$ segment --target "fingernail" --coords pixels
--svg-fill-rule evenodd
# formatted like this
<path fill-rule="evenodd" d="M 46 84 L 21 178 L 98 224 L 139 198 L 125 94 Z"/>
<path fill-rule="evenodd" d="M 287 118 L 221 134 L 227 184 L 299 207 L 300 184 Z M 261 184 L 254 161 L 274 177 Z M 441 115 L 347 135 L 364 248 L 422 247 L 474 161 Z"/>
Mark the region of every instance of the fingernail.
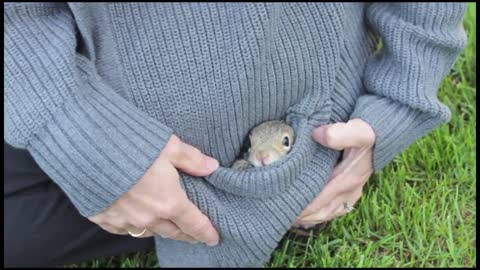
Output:
<path fill-rule="evenodd" d="M 208 161 L 207 162 L 207 168 L 210 170 L 214 171 L 214 170 L 218 169 L 219 165 L 219 162 L 215 159 L 209 157 Z"/>
<path fill-rule="evenodd" d="M 322 135 L 324 131 L 325 127 L 326 126 L 321 126 L 315 129 L 314 130 L 312 135 L 313 139 L 317 141 L 318 143 L 322 139 L 323 135 Z"/>
<path fill-rule="evenodd" d="M 323 132 L 326 127 L 325 125 L 321 125 L 323 126 L 318 126 L 320 127 L 316 128 L 316 132 L 319 133 Z"/>
<path fill-rule="evenodd" d="M 206 246 L 207 245 L 212 247 L 217 245 L 218 243 L 219 242 L 215 240 L 213 241 L 206 242 Z"/>
<path fill-rule="evenodd" d="M 324 126 L 320 126 L 320 127 L 315 128 L 313 132 L 314 136 L 322 135 L 321 134 L 324 128 Z"/>

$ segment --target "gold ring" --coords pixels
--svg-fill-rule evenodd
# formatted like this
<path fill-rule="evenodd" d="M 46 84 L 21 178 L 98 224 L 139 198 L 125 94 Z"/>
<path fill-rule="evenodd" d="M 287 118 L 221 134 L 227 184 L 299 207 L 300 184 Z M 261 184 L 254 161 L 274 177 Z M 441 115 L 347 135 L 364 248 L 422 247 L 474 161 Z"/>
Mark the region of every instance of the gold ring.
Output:
<path fill-rule="evenodd" d="M 354 207 L 350 205 L 350 204 L 349 202 L 345 202 L 344 204 L 344 208 L 348 211 L 346 212 L 350 212 L 355 209 L 354 208 Z"/>
<path fill-rule="evenodd" d="M 143 235 L 146 231 L 146 227 L 142 232 L 138 234 L 134 234 L 127 230 L 128 233 L 133 237 L 139 237 Z"/>

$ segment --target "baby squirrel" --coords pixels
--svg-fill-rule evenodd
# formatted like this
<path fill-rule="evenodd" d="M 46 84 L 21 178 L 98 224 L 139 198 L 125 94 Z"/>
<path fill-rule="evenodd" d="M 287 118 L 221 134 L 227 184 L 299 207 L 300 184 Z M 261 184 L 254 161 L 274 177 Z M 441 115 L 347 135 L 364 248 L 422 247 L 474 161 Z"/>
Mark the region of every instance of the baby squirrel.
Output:
<path fill-rule="evenodd" d="M 249 139 L 247 142 L 248 149 L 246 153 L 243 153 L 243 158 L 238 159 L 233 163 L 232 168 L 242 170 L 254 167 L 259 167 L 268 165 L 278 160 L 290 152 L 294 139 L 294 129 L 283 121 L 277 120 L 264 122 L 252 129 L 249 135 Z M 300 235 L 307 235 L 317 227 L 325 226 L 324 222 L 323 224 L 313 225 L 299 225 L 293 224 L 289 231 L 294 232 Z"/>
<path fill-rule="evenodd" d="M 293 128 L 283 121 L 277 120 L 273 120 L 271 121 L 266 121 L 255 127 L 251 130 L 248 139 L 248 150 L 244 153 L 242 158 L 238 159 L 233 163 L 232 168 L 242 170 L 254 167 L 259 167 L 268 165 L 278 160 L 290 152 L 294 139 L 294 132 Z"/>

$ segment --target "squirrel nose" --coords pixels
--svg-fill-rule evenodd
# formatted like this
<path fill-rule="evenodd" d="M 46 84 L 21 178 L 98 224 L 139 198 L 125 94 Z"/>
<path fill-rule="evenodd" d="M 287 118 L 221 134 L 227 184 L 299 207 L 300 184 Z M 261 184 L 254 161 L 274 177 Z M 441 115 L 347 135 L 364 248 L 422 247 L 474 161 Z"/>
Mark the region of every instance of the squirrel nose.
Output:
<path fill-rule="evenodd" d="M 268 164 L 267 163 L 269 156 L 267 153 L 259 153 L 259 157 L 258 158 L 264 166 Z"/>

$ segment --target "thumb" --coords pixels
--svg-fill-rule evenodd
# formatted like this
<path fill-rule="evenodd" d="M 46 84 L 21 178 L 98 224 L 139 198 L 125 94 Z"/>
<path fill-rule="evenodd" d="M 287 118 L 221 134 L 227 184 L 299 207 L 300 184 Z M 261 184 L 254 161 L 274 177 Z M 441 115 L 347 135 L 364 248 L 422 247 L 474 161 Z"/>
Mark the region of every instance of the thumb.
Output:
<path fill-rule="evenodd" d="M 182 171 L 193 176 L 205 176 L 209 175 L 219 167 L 219 162 L 215 159 L 204 154 L 198 149 L 182 141 L 176 136 L 173 134 L 170 140 L 164 150 L 164 153 L 173 166 Z"/>
<path fill-rule="evenodd" d="M 337 123 L 321 126 L 315 129 L 314 130 L 312 135 L 314 140 L 326 147 L 338 150 L 342 150 L 346 148 L 370 146 L 374 144 L 375 140 L 375 133 L 369 124 L 360 119 L 352 119 L 345 123 Z"/>

